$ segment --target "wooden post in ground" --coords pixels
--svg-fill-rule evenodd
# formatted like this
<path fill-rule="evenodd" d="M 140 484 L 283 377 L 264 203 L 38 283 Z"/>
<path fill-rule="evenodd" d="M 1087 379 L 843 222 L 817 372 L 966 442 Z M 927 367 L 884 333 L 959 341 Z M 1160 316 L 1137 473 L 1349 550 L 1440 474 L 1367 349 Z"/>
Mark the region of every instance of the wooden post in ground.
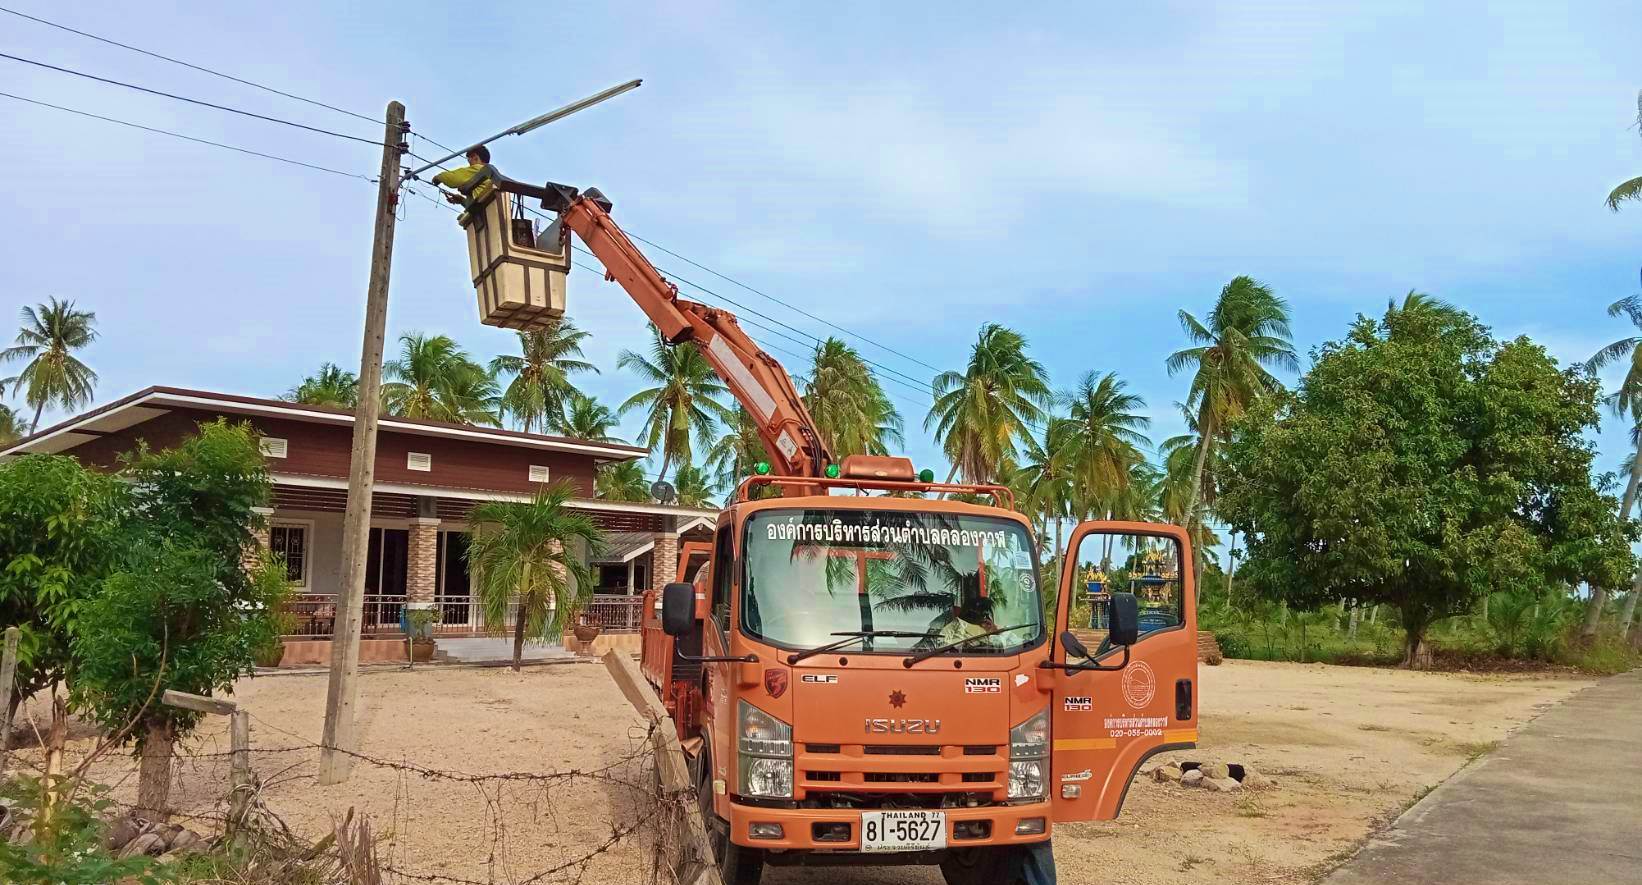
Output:
<path fill-rule="evenodd" d="M 18 627 L 14 626 L 6 628 L 5 635 L 3 656 L 0 656 L 0 775 L 4 774 L 8 754 L 11 728 L 11 703 L 14 690 L 20 632 Z"/>
<path fill-rule="evenodd" d="M 345 782 L 351 774 L 351 751 L 356 750 L 355 710 L 375 457 L 380 408 L 380 393 L 388 294 L 397 206 L 401 180 L 400 160 L 407 149 L 404 105 L 394 100 L 387 107 L 363 337 L 356 412 L 353 429 L 348 495 L 344 518 L 341 583 L 332 638 L 332 650 L 318 782 L 323 785 Z"/>
<path fill-rule="evenodd" d="M 249 713 L 236 709 L 230 716 L 231 781 L 232 787 L 229 812 L 229 826 L 239 826 L 243 822 L 252 797 L 254 786 L 249 757 Z"/>
<path fill-rule="evenodd" d="M 664 793 L 674 797 L 689 794 L 695 787 L 690 775 L 683 746 L 678 737 L 677 730 L 664 705 L 628 655 L 611 649 L 602 659 L 617 686 L 632 704 L 652 725 L 651 743 L 655 751 L 658 773 Z M 722 885 L 702 814 L 692 797 L 680 803 L 683 811 L 682 825 L 675 841 L 679 848 L 679 856 L 673 859 L 679 882 L 689 885 Z"/>
<path fill-rule="evenodd" d="M 250 801 L 253 785 L 253 776 L 250 765 L 249 714 L 241 709 L 232 701 L 170 690 L 165 690 L 160 699 L 166 705 L 208 714 L 228 716 L 230 721 L 230 748 L 231 782 L 230 807 L 227 824 L 231 830 L 242 822 Z"/>

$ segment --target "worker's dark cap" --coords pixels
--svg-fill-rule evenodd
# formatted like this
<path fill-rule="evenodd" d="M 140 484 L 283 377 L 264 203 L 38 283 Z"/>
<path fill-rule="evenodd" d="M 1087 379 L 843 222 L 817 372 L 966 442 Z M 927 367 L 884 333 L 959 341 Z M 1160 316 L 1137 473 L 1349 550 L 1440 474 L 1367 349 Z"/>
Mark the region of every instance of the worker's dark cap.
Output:
<path fill-rule="evenodd" d="M 488 147 L 481 145 L 468 150 L 467 155 L 478 155 L 482 163 L 488 163 L 492 160 Z"/>

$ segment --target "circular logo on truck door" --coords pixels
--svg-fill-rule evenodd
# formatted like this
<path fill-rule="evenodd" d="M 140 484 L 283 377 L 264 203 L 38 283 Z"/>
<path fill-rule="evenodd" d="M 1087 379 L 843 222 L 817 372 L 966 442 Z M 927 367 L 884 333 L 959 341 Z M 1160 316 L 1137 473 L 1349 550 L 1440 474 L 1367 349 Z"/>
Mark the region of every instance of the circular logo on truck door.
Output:
<path fill-rule="evenodd" d="M 1121 689 L 1125 702 L 1133 709 L 1143 709 L 1150 705 L 1155 695 L 1156 687 L 1156 675 L 1145 661 L 1134 661 L 1124 671 L 1121 681 Z"/>

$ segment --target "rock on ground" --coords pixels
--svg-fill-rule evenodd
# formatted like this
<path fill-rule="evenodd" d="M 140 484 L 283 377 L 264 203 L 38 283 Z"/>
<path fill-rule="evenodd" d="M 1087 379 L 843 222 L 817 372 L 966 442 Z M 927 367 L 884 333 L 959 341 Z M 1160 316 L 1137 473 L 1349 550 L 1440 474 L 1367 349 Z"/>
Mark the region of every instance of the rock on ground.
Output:
<path fill-rule="evenodd" d="M 1201 770 L 1191 770 L 1183 773 L 1180 783 L 1184 786 L 1189 787 L 1201 786 L 1205 778 Z"/>

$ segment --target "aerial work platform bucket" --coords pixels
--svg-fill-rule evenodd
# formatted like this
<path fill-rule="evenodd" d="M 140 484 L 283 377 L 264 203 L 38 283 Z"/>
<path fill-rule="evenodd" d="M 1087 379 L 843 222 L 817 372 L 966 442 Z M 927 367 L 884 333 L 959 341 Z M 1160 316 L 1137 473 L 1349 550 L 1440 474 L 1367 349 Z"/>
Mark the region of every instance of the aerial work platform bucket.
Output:
<path fill-rule="evenodd" d="M 568 243 L 556 222 L 539 232 L 519 208 L 520 195 L 496 189 L 470 207 L 462 224 L 466 231 L 471 270 L 482 324 L 528 331 L 549 326 L 563 316 L 566 306 L 566 276 L 571 266 Z"/>

